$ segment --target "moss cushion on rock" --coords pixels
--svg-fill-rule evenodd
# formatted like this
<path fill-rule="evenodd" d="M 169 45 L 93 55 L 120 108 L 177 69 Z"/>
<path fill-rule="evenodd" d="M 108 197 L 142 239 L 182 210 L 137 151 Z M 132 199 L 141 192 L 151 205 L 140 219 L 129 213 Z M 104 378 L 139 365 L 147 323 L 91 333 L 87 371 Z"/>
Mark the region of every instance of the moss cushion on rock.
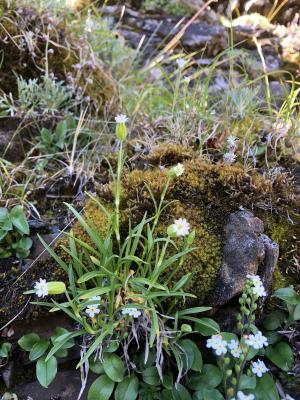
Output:
<path fill-rule="evenodd" d="M 212 290 L 222 262 L 224 238 L 224 227 L 230 214 L 244 208 L 251 211 L 264 222 L 266 234 L 278 242 L 279 247 L 283 246 L 284 250 L 280 255 L 279 270 L 275 275 L 281 282 L 285 280 L 287 270 L 293 263 L 294 258 L 299 256 L 299 244 L 296 231 L 299 230 L 299 206 L 297 206 L 291 177 L 282 173 L 268 177 L 257 174 L 246 174 L 241 167 L 222 164 L 212 164 L 191 151 L 181 147 L 169 145 L 160 147 L 145 159 L 146 170 L 135 169 L 124 174 L 122 183 L 121 220 L 121 230 L 123 235 L 127 234 L 129 217 L 133 226 L 141 220 L 146 211 L 149 216 L 155 210 L 147 186 L 151 189 L 154 197 L 158 200 L 167 178 L 167 167 L 182 161 L 185 168 L 184 174 L 172 182 L 165 201 L 172 202 L 164 211 L 157 229 L 158 235 L 166 235 L 167 226 L 179 217 L 186 218 L 196 232 L 194 245 L 198 248 L 188 256 L 179 275 L 192 271 L 193 275 L 189 290 L 197 296 L 199 304 L 204 303 Z M 21 308 L 27 298 L 21 293 L 39 277 L 55 279 L 57 274 L 61 278 L 62 270 L 52 261 L 33 266 L 30 273 L 26 273 L 22 279 L 18 281 L 14 288 L 14 295 L 7 296 Z M 84 213 L 101 232 L 105 232 L 107 222 L 106 215 L 90 199 L 86 204 Z M 109 183 L 99 187 L 98 197 L 107 207 L 113 207 L 113 186 Z M 88 235 L 77 221 L 73 227 L 74 234 L 82 240 L 89 241 Z M 6 306 L 1 313 L 5 319 L 10 314 Z M 58 241 L 55 250 L 61 252 Z"/>

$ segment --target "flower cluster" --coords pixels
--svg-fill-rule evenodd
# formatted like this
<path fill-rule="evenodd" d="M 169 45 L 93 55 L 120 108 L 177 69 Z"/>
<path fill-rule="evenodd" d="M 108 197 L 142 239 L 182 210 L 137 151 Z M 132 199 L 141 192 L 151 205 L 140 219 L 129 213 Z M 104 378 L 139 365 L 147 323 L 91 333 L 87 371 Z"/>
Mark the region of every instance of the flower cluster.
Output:
<path fill-rule="evenodd" d="M 246 336 L 245 342 L 248 346 L 252 347 L 255 349 L 261 349 L 265 346 L 266 347 L 268 346 L 268 342 L 266 337 L 261 334 L 263 333 L 259 331 L 254 335 L 255 334 L 250 334 L 247 338 Z"/>
<path fill-rule="evenodd" d="M 240 357 L 242 353 L 242 349 L 240 347 L 238 340 L 235 340 L 233 339 L 229 342 L 228 347 L 229 349 L 231 354 L 234 358 L 238 358 Z"/>
<path fill-rule="evenodd" d="M 265 365 L 263 361 L 258 359 L 257 361 L 252 363 L 252 365 L 251 369 L 252 373 L 256 375 L 256 376 L 260 378 L 265 373 L 269 370 Z"/>
<path fill-rule="evenodd" d="M 132 318 L 137 318 L 141 315 L 141 311 L 136 308 L 125 308 L 122 310 L 122 314 L 124 315 L 128 315 L 134 317 Z"/>
<path fill-rule="evenodd" d="M 96 315 L 100 313 L 100 309 L 99 308 L 100 304 L 99 303 L 101 299 L 101 297 L 99 296 L 95 296 L 91 298 L 90 301 L 95 303 L 97 304 L 92 304 L 88 305 L 85 311 L 88 315 L 90 318 L 94 318 L 95 316 Z"/>
<path fill-rule="evenodd" d="M 252 289 L 253 294 L 254 294 L 258 297 L 265 297 L 267 294 L 264 287 L 260 277 L 257 275 L 247 275 L 247 277 L 251 282 L 253 286 Z"/>

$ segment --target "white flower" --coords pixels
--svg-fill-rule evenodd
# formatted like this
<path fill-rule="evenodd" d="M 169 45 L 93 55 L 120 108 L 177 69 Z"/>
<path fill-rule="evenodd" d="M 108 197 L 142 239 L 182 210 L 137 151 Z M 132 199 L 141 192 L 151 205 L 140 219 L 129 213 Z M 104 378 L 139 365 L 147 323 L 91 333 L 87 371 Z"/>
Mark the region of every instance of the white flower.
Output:
<path fill-rule="evenodd" d="M 268 369 L 265 365 L 263 361 L 258 359 L 257 362 L 253 362 L 251 367 L 252 373 L 256 375 L 256 376 L 260 378 L 265 373 L 269 370 Z"/>
<path fill-rule="evenodd" d="M 223 155 L 223 161 L 227 164 L 232 164 L 235 160 L 236 159 L 236 155 L 232 152 L 228 152 Z"/>
<path fill-rule="evenodd" d="M 120 114 L 116 116 L 115 119 L 116 123 L 122 124 L 123 123 L 125 124 L 128 120 L 127 116 L 124 114 Z"/>
<path fill-rule="evenodd" d="M 259 297 L 265 297 L 267 294 L 261 280 L 260 276 L 256 275 L 247 275 L 247 278 L 252 281 L 253 287 L 252 289 L 253 293 Z"/>
<path fill-rule="evenodd" d="M 239 342 L 236 340 L 232 339 L 228 344 L 228 348 L 231 350 L 234 350 L 239 348 Z"/>
<path fill-rule="evenodd" d="M 216 355 L 221 356 L 221 355 L 225 355 L 227 352 L 227 342 L 224 340 L 222 340 L 216 344 L 215 347 L 215 351 Z"/>
<path fill-rule="evenodd" d="M 227 145 L 228 143 L 229 148 L 234 149 L 236 149 L 237 143 L 239 139 L 233 135 L 229 135 L 231 136 L 228 136 L 227 141 Z"/>
<path fill-rule="evenodd" d="M 257 286 L 259 285 L 253 287 L 252 289 L 253 293 L 259 297 L 265 297 L 267 294 L 263 285 L 261 284 L 262 285 Z"/>
<path fill-rule="evenodd" d="M 128 315 L 134 317 L 132 318 L 137 318 L 141 315 L 141 311 L 140 311 L 136 308 L 125 308 L 122 310 L 122 314 L 124 315 Z"/>
<path fill-rule="evenodd" d="M 34 288 L 36 291 L 36 295 L 39 297 L 44 297 L 48 295 L 48 288 L 47 281 L 44 279 L 39 278 L 41 279 L 35 283 Z"/>
<path fill-rule="evenodd" d="M 179 163 L 171 169 L 171 173 L 172 171 L 177 177 L 181 176 L 184 172 L 184 166 L 180 163 Z"/>
<path fill-rule="evenodd" d="M 237 400 L 255 400 L 255 396 L 252 394 L 245 395 L 242 391 L 238 391 L 237 394 Z"/>
<path fill-rule="evenodd" d="M 213 335 L 212 337 L 207 340 L 206 347 L 209 348 L 216 349 L 217 344 L 221 341 L 222 341 L 222 336 L 220 335 Z"/>
<path fill-rule="evenodd" d="M 266 337 L 262 335 L 262 334 L 259 330 L 258 333 L 254 335 L 252 334 L 250 334 L 248 338 L 245 341 L 245 343 L 249 346 L 253 347 L 255 349 L 260 349 L 264 347 L 264 346 L 267 347 L 268 346 L 268 342 Z"/>
<path fill-rule="evenodd" d="M 99 314 L 100 312 L 100 310 L 97 305 L 91 305 L 87 307 L 85 311 L 89 316 L 90 318 L 94 318 L 96 314 Z"/>
<path fill-rule="evenodd" d="M 99 304 L 101 298 L 100 296 L 95 296 L 88 300 L 90 301 L 98 304 L 92 304 L 88 305 L 85 311 L 89 316 L 91 318 L 95 317 L 95 315 L 100 313 Z"/>
<path fill-rule="evenodd" d="M 241 356 L 242 352 L 243 351 L 239 348 L 235 348 L 237 349 L 233 349 L 230 351 L 233 357 L 235 358 L 239 358 Z"/>
<path fill-rule="evenodd" d="M 173 231 L 176 235 L 177 237 L 186 236 L 189 234 L 190 225 L 187 221 L 186 219 L 180 218 L 176 220 L 175 219 L 174 224 L 171 225 Z"/>
<path fill-rule="evenodd" d="M 262 284 L 262 283 L 261 279 L 259 275 L 255 275 L 247 274 L 246 278 L 247 277 L 250 281 L 251 280 L 254 286 L 258 286 Z"/>
<path fill-rule="evenodd" d="M 177 66 L 181 69 L 183 69 L 188 62 L 188 61 L 182 58 L 177 58 L 176 61 Z"/>

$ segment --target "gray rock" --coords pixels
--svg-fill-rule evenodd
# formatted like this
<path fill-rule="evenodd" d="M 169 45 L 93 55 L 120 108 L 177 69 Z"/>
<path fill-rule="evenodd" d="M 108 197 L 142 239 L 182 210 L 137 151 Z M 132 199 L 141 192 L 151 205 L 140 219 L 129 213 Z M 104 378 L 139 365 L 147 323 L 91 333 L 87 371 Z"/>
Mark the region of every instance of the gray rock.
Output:
<path fill-rule="evenodd" d="M 14 389 L 14 391 L 18 396 L 18 400 L 27 400 L 28 397 L 34 400 L 76 400 L 80 391 L 81 387 L 81 383 L 80 372 L 77 370 L 68 370 L 64 371 L 59 371 L 54 381 L 50 384 L 48 388 L 44 388 L 36 381 L 24 384 L 17 385 Z M 87 385 L 87 389 L 96 377 L 92 374 L 89 374 Z M 85 390 L 80 400 L 87 400 L 87 390 Z"/>
<path fill-rule="evenodd" d="M 263 234 L 264 226 L 261 220 L 248 211 L 239 211 L 239 212 L 231 214 L 225 227 L 225 242 L 222 265 L 217 279 L 214 291 L 209 302 L 214 306 L 222 305 L 241 293 L 245 283 L 247 274 L 260 274 L 267 290 L 271 290 L 272 276 L 277 263 L 279 250 L 278 245 L 265 235 Z"/>
<path fill-rule="evenodd" d="M 217 54 L 221 50 L 225 49 L 228 45 L 228 39 L 226 30 L 227 29 L 220 25 L 213 25 L 200 21 L 202 22 L 194 22 L 185 32 L 182 39 L 182 43 L 184 47 L 195 50 L 200 48 L 207 44 L 208 44 L 210 50 L 209 54 Z"/>

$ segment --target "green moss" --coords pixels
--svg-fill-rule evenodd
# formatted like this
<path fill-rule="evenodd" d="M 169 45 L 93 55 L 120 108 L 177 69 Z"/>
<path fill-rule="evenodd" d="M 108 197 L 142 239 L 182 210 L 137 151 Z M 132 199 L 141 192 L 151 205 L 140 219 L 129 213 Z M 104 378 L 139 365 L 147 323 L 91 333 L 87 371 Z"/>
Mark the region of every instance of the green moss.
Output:
<path fill-rule="evenodd" d="M 220 164 L 216 165 L 210 164 L 199 158 L 189 150 L 176 145 L 158 147 L 146 160 L 154 168 L 145 170 L 134 170 L 126 175 L 123 180 L 122 203 L 122 216 L 121 229 L 124 235 L 127 233 L 128 222 L 130 218 L 133 225 L 137 224 L 146 212 L 151 215 L 154 210 L 152 200 L 147 188 L 148 186 L 158 202 L 167 177 L 165 170 L 157 168 L 157 165 L 169 166 L 182 161 L 185 167 L 185 174 L 174 181 L 166 197 L 166 201 L 175 201 L 164 212 L 160 223 L 157 228 L 157 233 L 162 236 L 166 234 L 166 228 L 175 218 L 184 217 L 189 221 L 192 229 L 196 230 L 195 245 L 197 249 L 187 257 L 177 278 L 188 272 L 194 272 L 189 290 L 197 296 L 200 303 L 204 302 L 214 286 L 215 279 L 221 266 L 223 247 L 223 229 L 229 213 L 237 211 L 240 206 L 252 210 L 265 222 L 266 232 L 270 237 L 284 247 L 280 260 L 280 268 L 278 274 L 283 282 L 285 275 L 284 263 L 289 256 L 289 252 L 295 243 L 295 232 L 296 226 L 282 220 L 288 211 L 292 215 L 294 201 L 291 181 L 284 174 L 276 180 L 267 179 L 257 174 L 251 176 L 245 174 L 243 169 L 237 166 L 231 166 Z M 89 201 L 86 206 L 86 213 L 91 216 L 96 226 L 102 229 L 105 217 L 102 211 Z M 111 185 L 105 185 L 99 195 L 106 202 L 111 203 L 113 198 Z M 81 227 L 76 224 L 74 228 L 79 235 L 88 239 Z"/>
<path fill-rule="evenodd" d="M 220 164 L 211 164 L 184 148 L 168 145 L 157 149 L 144 161 L 149 165 L 147 170 L 134 170 L 125 174 L 122 183 L 121 219 L 120 224 L 123 237 L 127 234 L 129 218 L 133 227 L 140 221 L 145 212 L 149 215 L 155 210 L 147 185 L 158 202 L 167 177 L 166 169 L 159 168 L 159 165 L 167 167 L 181 161 L 185 168 L 185 174 L 173 181 L 165 200 L 173 203 L 165 209 L 157 229 L 157 235 L 165 236 L 167 226 L 179 217 L 184 217 L 190 222 L 191 228 L 197 230 L 194 245 L 198 248 L 187 257 L 181 269 L 177 274 L 177 278 L 188 272 L 193 272 L 189 290 L 196 295 L 198 304 L 205 303 L 212 289 L 222 261 L 223 243 L 223 229 L 229 214 L 238 210 L 241 206 L 254 212 L 265 224 L 265 232 L 281 245 L 279 266 L 274 276 L 275 287 L 286 286 L 290 281 L 287 273 L 287 265 L 292 264 L 294 257 L 299 257 L 299 249 L 297 240 L 299 229 L 299 208 L 294 197 L 292 183 L 285 174 L 271 180 L 257 174 L 249 175 L 240 167 Z M 15 315 L 26 302 L 28 298 L 21 293 L 41 277 L 54 280 L 66 279 L 62 270 L 50 259 L 49 262 L 36 264 L 14 286 L 13 308 L 4 307 L 0 312 L 0 317 L 6 320 Z M 85 214 L 103 235 L 107 227 L 107 217 L 90 199 L 85 205 Z M 99 200 L 108 207 L 113 208 L 113 188 L 111 184 L 104 184 L 98 191 Z M 89 237 L 77 221 L 73 227 L 74 234 L 82 240 L 89 242 Z M 66 244 L 66 238 L 56 244 L 56 249 L 62 256 L 61 243 Z"/>

